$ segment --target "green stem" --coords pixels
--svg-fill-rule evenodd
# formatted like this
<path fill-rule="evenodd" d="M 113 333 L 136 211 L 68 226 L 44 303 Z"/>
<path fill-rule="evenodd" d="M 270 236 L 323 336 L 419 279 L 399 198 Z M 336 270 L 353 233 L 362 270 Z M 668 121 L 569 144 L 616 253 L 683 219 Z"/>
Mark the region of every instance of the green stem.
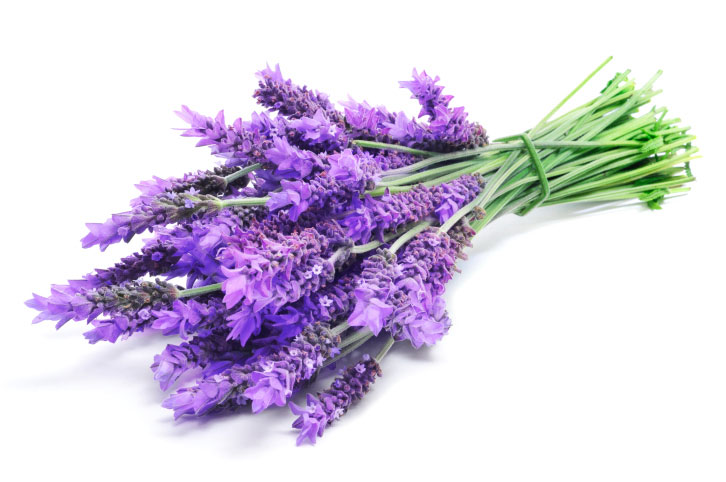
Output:
<path fill-rule="evenodd" d="M 429 157 L 434 155 L 437 153 L 407 147 L 396 144 L 389 144 L 380 142 L 361 140 L 354 140 L 352 143 L 361 147 L 401 152 L 411 154 L 417 156 Z"/>
<path fill-rule="evenodd" d="M 452 153 L 440 154 L 433 156 L 421 161 L 399 168 L 385 171 L 386 178 L 421 170 L 435 164 L 447 161 L 470 158 L 475 158 L 488 153 L 503 151 L 508 151 L 525 150 L 527 146 L 524 142 L 518 141 L 514 142 L 495 142 L 479 148 L 457 151 Z M 562 148 L 579 148 L 583 149 L 617 147 L 624 147 L 641 146 L 644 142 L 632 141 L 578 141 L 574 140 L 564 141 L 533 141 L 534 146 L 539 149 Z M 505 141 L 515 136 L 509 136 L 497 140 Z M 382 144 L 386 146 L 397 146 L 394 144 Z"/>
<path fill-rule="evenodd" d="M 338 346 L 338 348 L 342 349 L 350 345 L 355 343 L 361 339 L 371 334 L 372 334 L 370 330 L 366 328 L 360 328 L 352 334 L 342 339 Z"/>
<path fill-rule="evenodd" d="M 441 175 L 449 174 L 453 171 L 457 171 L 463 168 L 476 166 L 477 170 L 481 167 L 479 162 L 474 159 L 470 161 L 466 161 L 450 164 L 427 170 L 422 171 L 408 176 L 391 176 L 391 178 L 385 177 L 377 184 L 377 187 L 387 187 L 394 186 L 415 184 L 425 180 L 434 179 Z"/>
<path fill-rule="evenodd" d="M 592 72 L 574 89 L 543 118 L 532 130 L 533 132 L 539 130 L 549 119 L 553 115 L 565 104 L 601 70 L 614 58 L 610 56 L 603 62 Z"/>
<path fill-rule="evenodd" d="M 245 197 L 237 198 L 223 199 L 219 200 L 219 204 L 220 210 L 227 207 L 240 206 L 254 206 L 265 205 L 270 198 L 268 196 L 264 197 Z"/>
<path fill-rule="evenodd" d="M 482 192 L 476 198 L 453 214 L 444 224 L 440 226 L 439 231 L 441 233 L 445 233 L 455 225 L 459 220 L 481 204 L 485 194 L 486 193 Z"/>
<path fill-rule="evenodd" d="M 238 179 L 253 171 L 258 169 L 262 167 L 261 163 L 256 163 L 241 169 L 229 175 L 224 178 L 226 185 L 228 185 Z"/>
<path fill-rule="evenodd" d="M 377 248 L 384 243 L 396 238 L 409 229 L 415 225 L 412 223 L 405 226 L 401 229 L 393 233 L 389 233 L 384 235 L 384 241 L 375 240 L 365 244 L 355 246 L 351 249 L 351 253 L 355 254 L 359 254 L 367 252 Z"/>
<path fill-rule="evenodd" d="M 378 353 L 374 358 L 377 363 L 380 363 L 389 351 L 395 342 L 395 339 L 391 336 L 382 347 Z"/>
<path fill-rule="evenodd" d="M 374 336 L 372 332 L 368 331 L 366 335 L 359 339 L 354 343 L 347 347 L 346 349 L 342 350 L 340 354 L 333 358 L 328 360 L 323 363 L 322 368 L 324 368 L 336 362 L 350 354 L 369 340 Z"/>
<path fill-rule="evenodd" d="M 222 290 L 222 283 L 216 283 L 200 287 L 182 290 L 177 291 L 177 298 L 182 298 L 191 297 L 218 291 Z"/>
<path fill-rule="evenodd" d="M 336 336 L 347 330 L 349 327 L 349 325 L 347 321 L 345 321 L 337 325 L 331 329 L 332 336 Z"/>

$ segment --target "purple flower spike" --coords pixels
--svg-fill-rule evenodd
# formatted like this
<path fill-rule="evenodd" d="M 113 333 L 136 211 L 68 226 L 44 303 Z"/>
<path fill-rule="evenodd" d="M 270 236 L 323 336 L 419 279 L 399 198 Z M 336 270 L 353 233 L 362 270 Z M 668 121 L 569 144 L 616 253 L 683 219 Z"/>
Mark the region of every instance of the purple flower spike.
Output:
<path fill-rule="evenodd" d="M 293 119 L 299 119 L 305 117 L 314 118 L 317 111 L 321 110 L 337 123 L 342 125 L 342 118 L 330 102 L 327 95 L 310 90 L 306 86 L 300 87 L 283 78 L 278 64 L 274 70 L 268 66 L 257 74 L 259 81 L 259 88 L 255 91 L 254 96 L 258 103 L 272 110 L 278 111 L 282 114 Z"/>
<path fill-rule="evenodd" d="M 385 125 L 395 122 L 396 116 L 388 112 L 384 106 L 373 107 L 366 102 L 358 102 L 350 98 L 340 104 L 344 106 L 345 120 L 350 129 L 352 137 L 357 138 L 385 142 L 390 140 Z"/>
<path fill-rule="evenodd" d="M 435 110 L 438 106 L 447 107 L 453 96 L 442 94 L 444 87 L 435 84 L 439 81 L 439 77 L 432 78 L 423 71 L 419 74 L 416 69 L 413 69 L 413 81 L 403 81 L 399 82 L 400 86 L 409 90 L 412 94 L 412 98 L 418 100 L 422 107 L 418 117 L 426 115 L 431 116 L 435 116 Z"/>
<path fill-rule="evenodd" d="M 243 351 L 239 343 L 227 339 L 227 330 L 223 328 L 216 328 L 198 334 L 189 340 L 178 345 L 168 344 L 161 354 L 155 356 L 151 369 L 154 373 L 154 379 L 158 381 L 162 390 L 167 390 L 184 373 L 195 368 L 203 368 L 203 376 L 208 377 L 215 375 L 237 363 L 241 363 L 249 356 L 248 352 Z"/>
<path fill-rule="evenodd" d="M 158 177 L 140 183 L 136 185 L 142 195 L 131 201 L 131 211 L 115 214 L 103 223 L 86 223 L 89 233 L 81 240 L 84 249 L 98 244 L 103 252 L 109 245 L 122 241 L 127 242 L 134 236 L 148 230 L 188 217 L 197 212 L 215 210 L 212 196 L 224 195 L 231 188 L 243 187 L 247 182 L 247 178 L 243 176 L 228 185 L 224 177 L 237 171 L 237 167 L 220 167 L 210 171 L 199 171 L 195 173 L 187 173 L 183 177 L 163 179 Z"/>
<path fill-rule="evenodd" d="M 378 291 L 365 286 L 364 288 L 357 288 L 354 293 L 357 300 L 354 310 L 349 319 L 349 325 L 356 326 L 367 327 L 376 336 L 383 328 L 385 321 L 394 310 L 394 306 L 388 304 L 384 301 L 387 297 L 387 293 L 382 290 Z"/>
<path fill-rule="evenodd" d="M 195 365 L 195 355 L 193 349 L 174 345 L 168 345 L 160 355 L 154 355 L 154 362 L 151 367 L 154 372 L 154 379 L 159 381 L 161 389 L 165 391 L 185 372 Z"/>
<path fill-rule="evenodd" d="M 486 145 L 488 141 L 485 130 L 478 124 L 466 121 L 467 115 L 463 108 L 450 109 L 448 105 L 452 97 L 442 94 L 443 87 L 436 85 L 438 77 L 433 79 L 423 72 L 420 75 L 414 70 L 414 80 L 402 82 L 401 86 L 409 89 L 422 106 L 419 116 L 428 115 L 431 120 L 431 124 L 421 123 L 409 118 L 402 111 L 396 114 L 388 112 L 384 107 L 372 107 L 365 102 L 359 103 L 351 99 L 343 104 L 345 108 L 345 119 L 353 138 L 371 140 L 387 143 L 394 141 L 409 147 L 438 152 L 447 152 Z"/>
<path fill-rule="evenodd" d="M 289 345 L 283 347 L 278 351 L 243 365 L 237 364 L 217 374 L 204 378 L 195 385 L 179 389 L 164 402 L 163 406 L 175 410 L 175 419 L 186 414 L 201 415 L 213 409 L 234 409 L 252 402 L 254 414 L 272 405 L 284 404 L 303 381 L 310 379 L 320 368 L 325 360 L 334 354 L 340 338 L 331 334 L 327 325 L 318 323 L 306 327 Z"/>
<path fill-rule="evenodd" d="M 446 234 L 433 229 L 426 230 L 419 234 L 405 246 L 398 259 L 399 276 L 395 281 L 396 290 L 391 296 L 391 303 L 395 305 L 395 311 L 388 320 L 386 327 L 397 340 L 408 339 L 415 348 L 435 344 L 448 332 L 451 322 L 445 310 L 445 303 L 442 297 L 446 284 L 452 277 L 455 266 L 456 259 L 463 257 L 462 251 L 464 247 L 470 245 L 469 240 L 475 233 L 465 222 L 460 222 Z"/>
<path fill-rule="evenodd" d="M 28 306 L 41 312 L 33 321 L 35 323 L 46 320 L 57 321 L 57 329 L 71 319 L 78 321 L 86 319 L 91 322 L 107 325 L 109 320 L 94 320 L 101 314 L 111 315 L 113 323 L 123 332 L 127 331 L 132 332 L 152 318 L 149 310 L 171 305 L 177 294 L 177 287 L 158 279 L 154 282 L 146 281 L 129 281 L 119 285 L 103 286 L 93 290 L 86 290 L 70 285 L 52 285 L 51 295 L 47 298 L 34 294 L 32 299 L 26 302 Z"/>
<path fill-rule="evenodd" d="M 103 252 L 110 245 L 121 241 L 128 242 L 136 235 L 160 226 L 186 219 L 197 213 L 214 213 L 219 209 L 217 197 L 199 194 L 191 190 L 187 193 L 167 192 L 163 194 L 150 196 L 143 195 L 132 202 L 133 207 L 131 211 L 115 214 L 104 223 L 86 223 L 89 232 L 81 241 L 84 249 L 98 244 Z"/>
<path fill-rule="evenodd" d="M 462 189 L 455 183 L 445 183 L 440 186 L 442 190 L 442 197 L 439 206 L 435 210 L 440 224 L 445 223 L 454 213 L 473 200 L 472 192 L 477 194 L 481 189 L 475 189 L 469 192 Z"/>
<path fill-rule="evenodd" d="M 334 222 L 329 221 L 319 225 L 317 229 L 307 228 L 298 233 L 286 235 L 275 233 L 240 232 L 235 236 L 228 238 L 228 246 L 220 251 L 219 260 L 223 263 L 222 272 L 226 278 L 221 287 L 225 294 L 224 300 L 228 308 L 232 308 L 240 302 L 251 307 L 254 312 L 258 312 L 268 305 L 272 305 L 275 310 L 290 302 L 319 289 L 332 279 L 336 263 L 343 263 L 349 254 L 349 249 L 340 245 L 347 240 L 336 241 L 324 230 L 328 227 L 330 232 L 338 232 L 342 239 L 342 229 Z"/>
<path fill-rule="evenodd" d="M 162 403 L 162 407 L 174 410 L 174 418 L 177 419 L 185 414 L 202 414 L 207 412 L 224 401 L 233 388 L 232 383 L 222 375 L 219 374 L 200 381 L 194 389 L 181 389 Z"/>
<path fill-rule="evenodd" d="M 383 374 L 379 364 L 368 355 L 364 355 L 358 363 L 341 372 L 341 375 L 334 380 L 329 388 L 315 396 L 308 394 L 306 407 L 302 408 L 291 402 L 290 407 L 293 414 L 299 416 L 293 423 L 293 428 L 299 429 L 300 433 L 297 439 L 297 445 L 302 445 L 306 440 L 315 445 L 316 438 L 322 436 L 326 427 L 345 414 L 350 408 L 354 402 L 361 400 L 370 389 L 376 378 Z"/>
<path fill-rule="evenodd" d="M 375 179 L 376 166 L 366 161 L 374 161 L 372 157 L 363 154 L 360 158 L 362 167 L 367 174 L 354 184 L 348 184 L 338 181 L 326 172 L 317 173 L 306 181 L 282 182 L 284 187 L 282 192 L 276 193 L 271 193 L 267 206 L 272 211 L 292 205 L 289 211 L 291 220 L 295 220 L 304 212 L 308 211 L 325 217 L 346 212 L 366 188 L 372 187 L 371 181 Z"/>
<path fill-rule="evenodd" d="M 314 445 L 318 437 L 322 437 L 328 422 L 328 416 L 323 408 L 323 404 L 312 394 L 307 394 L 306 400 L 307 406 L 303 408 L 292 402 L 289 403 L 292 414 L 300 416 L 293 422 L 292 427 L 300 430 L 296 443 L 300 447 L 306 440 Z"/>
<path fill-rule="evenodd" d="M 134 280 L 148 274 L 154 276 L 166 273 L 176 265 L 180 257 L 173 243 L 156 240 L 149 241 L 141 251 L 123 258 L 112 267 L 104 269 L 97 269 L 92 273 L 85 275 L 82 280 L 77 280 L 74 284 L 85 289 L 91 289 Z"/>
<path fill-rule="evenodd" d="M 348 235 L 356 242 L 367 243 L 374 234 L 377 239 L 382 240 L 385 232 L 394 231 L 406 224 L 420 221 L 437 213 L 440 220 L 446 220 L 455 212 L 476 197 L 481 190 L 481 177 L 474 175 L 465 175 L 453 181 L 430 187 L 419 185 L 409 191 L 395 194 L 386 194 L 379 199 L 368 196 L 362 203 L 354 203 L 355 211 L 349 214 L 340 222 L 348 228 Z"/>
<path fill-rule="evenodd" d="M 278 134 L 278 126 L 265 115 L 255 115 L 251 122 L 245 122 L 238 117 L 230 127 L 226 125 L 223 111 L 219 112 L 215 118 L 205 116 L 193 111 L 186 106 L 182 106 L 182 110 L 175 113 L 191 126 L 183 131 L 182 137 L 199 137 L 197 147 L 210 146 L 213 155 L 224 158 L 226 166 L 237 166 L 244 167 L 256 163 L 268 163 L 264 152 L 273 146 L 272 138 Z"/>
<path fill-rule="evenodd" d="M 413 73 L 413 80 L 400 82 L 401 87 L 406 88 L 412 92 L 412 98 L 417 99 L 422 108 L 418 116 L 430 116 L 430 124 L 421 126 L 399 114 L 389 133 L 393 138 L 406 145 L 428 145 L 430 150 L 445 151 L 479 147 L 488 144 L 486 132 L 479 124 L 466 121 L 467 115 L 463 107 L 449 108 L 452 96 L 442 94 L 443 86 L 436 85 L 440 77 L 431 78 L 424 70 L 420 75 L 414 68 Z"/>
<path fill-rule="evenodd" d="M 395 307 L 387 302 L 395 288 L 393 282 L 399 275 L 395 261 L 395 256 L 384 250 L 379 250 L 362 262 L 362 272 L 359 279 L 359 284 L 354 293 L 356 300 L 355 307 L 348 320 L 350 326 L 366 327 L 376 335 L 382 330 L 388 318 L 394 311 Z"/>

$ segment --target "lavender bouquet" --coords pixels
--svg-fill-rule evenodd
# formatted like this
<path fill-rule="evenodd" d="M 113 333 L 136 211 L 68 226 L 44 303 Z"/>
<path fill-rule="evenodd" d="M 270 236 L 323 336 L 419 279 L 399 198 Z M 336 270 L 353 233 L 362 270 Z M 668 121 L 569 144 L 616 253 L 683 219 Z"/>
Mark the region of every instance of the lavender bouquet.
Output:
<path fill-rule="evenodd" d="M 155 178 L 137 185 L 142 194 L 131 202 L 130 210 L 112 215 L 105 223 L 90 223 L 82 247 L 106 247 L 148 231 L 153 234 L 140 251 L 64 285 L 53 285 L 49 297 L 35 295 L 26 304 L 40 312 L 33 322 L 53 320 L 58 328 L 70 320 L 85 321 L 92 326 L 85 336 L 91 343 L 116 341 L 145 330 L 178 338 L 155 357 L 150 369 L 163 390 L 170 390 L 185 372 L 197 378 L 178 388 L 162 404 L 180 418 L 249 406 L 254 414 L 274 406 L 291 406 L 299 442 L 312 442 L 364 395 L 382 372 L 380 364 L 395 342 L 409 343 L 416 349 L 436 344 L 451 329 L 443 294 L 474 234 L 505 213 L 525 214 L 536 207 L 565 203 L 639 200 L 658 210 L 667 195 L 688 191 L 684 185 L 694 180 L 688 165 L 698 150 L 690 144 L 695 138 L 663 109 L 650 106 L 657 74 L 639 89 L 625 71 L 614 76 L 593 100 L 555 118 L 562 105 L 608 62 L 609 58 L 532 129 L 491 142 L 482 126 L 468 120 L 464 107 L 451 107 L 452 96 L 444 94 L 438 78 L 413 70 L 413 79 L 400 83 L 421 106 L 416 117 L 348 99 L 338 109 L 324 94 L 285 80 L 278 67 L 262 69 L 254 96 L 266 110 L 228 124 L 222 112 L 210 118 L 183 107 L 177 115 L 189 125 L 181 135 L 198 138 L 197 146 L 208 146 L 221 161 L 218 167 L 170 178 Z M 292 394 L 306 389 L 322 370 L 368 348 L 375 337 L 381 350 L 350 361 L 326 390 L 308 396 L 304 407 L 290 401 Z"/>

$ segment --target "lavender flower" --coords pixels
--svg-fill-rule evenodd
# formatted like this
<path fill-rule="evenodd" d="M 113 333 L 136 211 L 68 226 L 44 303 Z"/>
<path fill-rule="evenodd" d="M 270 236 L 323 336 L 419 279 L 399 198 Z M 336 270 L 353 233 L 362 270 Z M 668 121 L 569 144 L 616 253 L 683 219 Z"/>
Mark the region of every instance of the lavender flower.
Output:
<path fill-rule="evenodd" d="M 264 152 L 273 145 L 268 130 L 269 125 L 262 122 L 254 123 L 246 123 L 238 118 L 230 127 L 226 125 L 223 111 L 219 112 L 215 118 L 205 116 L 193 111 L 186 106 L 182 106 L 181 110 L 175 113 L 191 127 L 183 131 L 182 136 L 189 137 L 200 137 L 197 147 L 210 146 L 213 155 L 224 158 L 227 166 L 247 166 L 259 162 L 266 162 Z"/>
<path fill-rule="evenodd" d="M 447 108 L 449 103 L 453 96 L 447 95 L 442 95 L 443 87 L 435 84 L 439 81 L 439 77 L 432 78 L 422 71 L 420 75 L 414 67 L 412 81 L 399 81 L 401 87 L 406 88 L 412 92 L 411 98 L 417 100 L 422 107 L 418 117 L 426 115 L 436 117 L 436 108 L 440 106 Z"/>
<path fill-rule="evenodd" d="M 301 138 L 307 146 L 312 146 L 321 145 L 326 147 L 325 151 L 329 152 L 338 149 L 347 144 L 348 140 L 339 124 L 329 118 L 325 111 L 321 108 L 316 111 L 312 116 L 303 116 L 289 122 L 289 126 L 299 132 Z"/>
<path fill-rule="evenodd" d="M 269 66 L 256 74 L 259 80 L 259 88 L 255 91 L 254 96 L 260 104 L 272 110 L 278 111 L 282 114 L 293 119 L 299 119 L 304 117 L 313 118 L 318 111 L 322 111 L 337 123 L 341 123 L 340 115 L 334 108 L 325 94 L 309 90 L 306 86 L 300 87 L 294 84 L 289 80 L 284 79 L 278 64 L 273 71 Z"/>
<path fill-rule="evenodd" d="M 350 241 L 343 237 L 342 229 L 335 222 L 327 221 L 316 228 L 307 228 L 298 233 L 283 235 L 277 233 L 239 232 L 237 236 L 230 238 L 230 244 L 221 250 L 219 258 L 222 263 L 222 273 L 226 278 L 222 285 L 228 310 L 243 302 L 228 318 L 232 330 L 229 336 L 237 338 L 244 344 L 251 334 L 260 332 L 263 314 L 274 314 L 282 307 L 316 291 L 332 280 L 337 265 L 343 263 L 349 254 Z"/>
<path fill-rule="evenodd" d="M 367 189 L 373 189 L 379 180 L 380 167 L 376 158 L 368 153 L 362 152 L 354 153 L 352 149 L 346 149 L 341 152 L 328 156 L 327 160 L 329 164 L 328 175 L 337 181 L 345 185 L 354 192 L 361 193 Z"/>
<path fill-rule="evenodd" d="M 274 211 L 283 208 L 289 207 L 289 215 L 293 221 L 297 220 L 301 213 L 305 212 L 310 206 L 310 200 L 312 193 L 311 186 L 305 182 L 299 181 L 286 181 L 281 181 L 282 191 L 278 193 L 272 193 L 269 200 L 266 205 L 270 210 Z"/>
<path fill-rule="evenodd" d="M 388 134 L 387 125 L 395 122 L 396 116 L 388 112 L 384 106 L 373 107 L 366 102 L 357 102 L 352 97 L 347 100 L 340 103 L 344 106 L 345 121 L 352 137 L 358 139 L 373 140 L 381 142 L 388 142 L 392 139 Z"/>
<path fill-rule="evenodd" d="M 456 259 L 463 256 L 462 251 L 475 232 L 463 220 L 452 229 L 452 235 L 441 233 L 434 229 L 430 229 L 418 234 L 412 241 L 408 243 L 400 254 L 397 267 L 400 273 L 395 282 L 396 290 L 388 301 L 395 306 L 395 310 L 387 323 L 387 328 L 397 340 L 408 339 L 416 349 L 424 345 L 433 345 L 448 332 L 451 322 L 445 310 L 445 303 L 442 297 L 446 283 L 451 279 L 455 266 Z"/>
<path fill-rule="evenodd" d="M 471 245 L 470 240 L 475 233 L 464 219 L 458 223 L 447 233 L 441 233 L 435 228 L 428 229 L 420 233 L 403 248 L 398 257 L 398 263 L 403 278 L 413 278 L 419 275 L 422 280 L 431 286 L 434 294 L 443 294 L 447 282 L 452 278 L 453 272 L 457 269 L 455 265 L 457 259 L 465 259 L 463 249 Z"/>
<path fill-rule="evenodd" d="M 224 325 L 225 321 L 230 314 L 221 299 L 214 296 L 209 296 L 201 301 L 190 299 L 186 302 L 178 299 L 174 301 L 170 309 L 160 309 L 152 310 L 151 328 L 160 331 L 165 335 L 180 335 L 181 338 L 186 339 L 189 333 L 194 333 L 201 330 Z"/>
<path fill-rule="evenodd" d="M 114 215 L 104 223 L 88 223 L 89 234 L 81 240 L 85 249 L 98 244 L 103 252 L 109 245 L 122 241 L 127 242 L 135 235 L 152 228 L 187 217 L 201 210 L 214 210 L 213 200 L 212 196 L 222 195 L 231 188 L 243 187 L 247 182 L 247 177 L 244 176 L 235 180 L 230 184 L 224 178 L 238 170 L 236 167 L 220 167 L 213 170 L 186 174 L 180 178 L 170 178 L 164 179 L 156 177 L 148 181 L 143 181 L 135 186 L 141 191 L 141 195 L 131 201 L 132 210 Z"/>
<path fill-rule="evenodd" d="M 178 345 L 168 344 L 162 353 L 154 356 L 154 362 L 151 366 L 155 380 L 159 381 L 162 390 L 166 390 L 184 373 L 195 368 L 203 368 L 203 376 L 208 377 L 215 375 L 237 363 L 243 362 L 249 355 L 237 342 L 227 339 L 227 329 L 216 328 L 199 334 L 189 340 Z"/>
<path fill-rule="evenodd" d="M 269 211 L 263 206 L 229 208 L 224 210 L 211 217 L 184 221 L 171 228 L 158 228 L 155 233 L 156 237 L 148 243 L 153 244 L 158 243 L 172 246 L 178 261 L 168 269 L 167 276 L 170 278 L 187 276 L 187 289 L 197 284 L 207 284 L 222 281 L 219 263 L 216 258 L 218 250 L 226 245 L 226 239 L 238 229 L 249 229 L 253 226 L 277 230 L 289 228 L 289 221 L 279 216 L 264 221 Z"/>
<path fill-rule="evenodd" d="M 278 352 L 246 365 L 236 365 L 218 374 L 202 379 L 194 386 L 180 389 L 165 401 L 163 406 L 174 410 L 176 418 L 186 414 L 201 415 L 213 409 L 235 408 L 246 404 L 251 401 L 253 412 L 257 413 L 272 405 L 284 405 L 292 393 L 303 381 L 311 378 L 325 360 L 337 352 L 338 337 L 331 334 L 326 324 L 316 323 L 305 328 L 290 345 L 284 347 Z"/>
<path fill-rule="evenodd" d="M 303 149 L 315 152 L 327 152 L 347 143 L 347 140 L 341 131 L 333 125 L 328 126 L 325 115 L 315 115 L 311 118 L 305 117 L 295 120 L 291 120 L 279 115 L 273 118 L 266 112 L 257 113 L 253 112 L 249 121 L 238 119 L 230 126 L 228 126 L 226 136 L 218 141 L 210 143 L 214 154 L 229 160 L 228 164 L 236 165 L 248 158 L 264 164 L 266 160 L 259 155 L 270 148 L 276 138 L 284 138 L 291 144 Z"/>
<path fill-rule="evenodd" d="M 363 269 L 358 286 L 353 293 L 356 299 L 355 308 L 348 321 L 349 325 L 366 327 L 376 335 L 385 328 L 398 340 L 408 339 L 416 349 L 425 345 L 432 345 L 447 333 L 451 323 L 445 310 L 445 304 L 442 296 L 445 283 L 451 279 L 457 258 L 473 233 L 465 222 L 459 222 L 454 230 L 455 238 L 434 229 L 425 230 L 406 245 L 398 258 L 386 250 L 380 250 L 362 262 Z"/>
<path fill-rule="evenodd" d="M 390 113 L 383 107 L 372 107 L 365 102 L 359 103 L 351 99 L 345 103 L 345 118 L 353 138 L 389 143 L 398 143 L 405 146 L 435 152 L 447 152 L 482 146 L 488 143 L 486 132 L 480 125 L 466 121 L 467 115 L 463 108 L 449 109 L 441 105 L 435 106 L 436 117 L 432 118 L 431 124 L 420 123 L 413 119 L 409 119 L 405 113 Z"/>
<path fill-rule="evenodd" d="M 314 165 L 317 160 L 317 156 L 313 152 L 301 150 L 290 145 L 287 139 L 278 137 L 273 140 L 273 147 L 269 149 L 265 152 L 266 159 L 276 167 L 275 174 L 281 178 L 294 179 L 299 179 L 307 177 L 312 171 Z"/>
<path fill-rule="evenodd" d="M 467 114 L 463 107 L 450 108 L 449 103 L 453 97 L 449 95 L 443 95 L 443 86 L 438 86 L 439 77 L 432 78 L 424 71 L 419 74 L 414 68 L 412 81 L 401 81 L 400 86 L 406 88 L 412 92 L 412 98 L 417 99 L 422 108 L 418 117 L 426 115 L 430 117 L 430 123 L 428 129 L 430 136 L 421 129 L 417 128 L 415 122 L 409 121 L 402 113 L 398 115 L 392 131 L 388 131 L 392 137 L 405 145 L 421 143 L 429 144 L 430 150 L 445 151 L 479 147 L 488 144 L 486 132 L 478 123 L 471 123 L 466 120 Z"/>
<path fill-rule="evenodd" d="M 365 190 L 374 188 L 376 183 L 379 179 L 380 168 L 377 158 L 365 152 L 354 152 L 351 148 L 327 157 L 327 170 L 319 173 L 304 181 L 281 181 L 282 190 L 271 194 L 267 206 L 272 212 L 287 207 L 291 220 L 295 221 L 303 212 L 324 210 L 328 213 L 339 213 L 345 211 Z"/>
<path fill-rule="evenodd" d="M 374 157 L 376 163 L 382 172 L 407 166 L 419 161 L 420 158 L 409 154 L 393 151 L 384 150 L 376 153 Z"/>
<path fill-rule="evenodd" d="M 180 258 L 176 248 L 172 243 L 155 239 L 147 243 L 141 251 L 123 258 L 112 267 L 104 269 L 97 269 L 92 273 L 85 275 L 82 280 L 76 280 L 74 287 L 86 290 L 120 283 L 137 279 L 147 274 L 154 275 L 164 274 L 177 264 Z"/>
<path fill-rule="evenodd" d="M 406 224 L 422 220 L 429 216 L 437 214 L 440 222 L 445 222 L 455 212 L 476 197 L 481 189 L 481 177 L 473 175 L 465 175 L 453 181 L 430 187 L 419 185 L 409 191 L 395 194 L 387 194 L 378 199 L 367 196 L 364 201 L 354 204 L 355 210 L 340 222 L 348 228 L 347 234 L 356 242 L 367 243 L 374 234 L 381 241 L 386 231 L 394 231 Z"/>
<path fill-rule="evenodd" d="M 78 321 L 87 319 L 90 321 L 102 314 L 109 314 L 146 317 L 150 309 L 157 306 L 168 306 L 176 298 L 177 290 L 173 285 L 157 279 L 153 282 L 147 281 L 133 281 L 125 282 L 119 285 L 103 286 L 93 290 L 85 290 L 69 285 L 52 285 L 50 297 L 44 297 L 34 294 L 32 299 L 27 301 L 26 305 L 41 312 L 33 321 L 35 323 L 46 320 L 57 321 L 57 329 L 71 319 Z"/>
<path fill-rule="evenodd" d="M 445 303 L 441 295 L 433 294 L 431 285 L 424 283 L 419 275 L 413 278 L 402 278 L 396 284 L 399 296 L 399 301 L 394 313 L 389 322 L 388 328 L 392 335 L 398 340 L 408 339 L 414 347 L 418 349 L 425 344 L 431 346 L 441 339 L 449 330 L 451 322 L 445 309 Z"/>
<path fill-rule="evenodd" d="M 221 270 L 226 278 L 222 287 L 225 294 L 224 300 L 228 308 L 232 308 L 241 301 L 248 305 L 254 304 L 254 311 L 258 311 L 272 302 L 281 306 L 291 298 L 298 299 L 305 284 L 324 282 L 332 273 L 334 268 L 331 262 L 327 262 L 320 256 L 329 248 L 328 240 L 309 227 L 298 234 L 284 235 L 274 235 L 277 233 L 262 233 L 238 231 L 237 235 L 229 238 L 229 244 L 221 250 L 219 258 L 223 265 Z"/>
<path fill-rule="evenodd" d="M 292 427 L 301 430 L 296 442 L 298 446 L 307 440 L 314 445 L 317 437 L 322 436 L 326 427 L 345 414 L 354 402 L 361 400 L 370 389 L 376 378 L 382 376 L 382 371 L 378 363 L 368 355 L 364 355 L 358 363 L 342 371 L 341 375 L 334 380 L 329 388 L 315 396 L 308 394 L 307 399 L 307 406 L 303 408 L 290 401 L 290 407 L 293 414 L 298 416 Z"/>
<path fill-rule="evenodd" d="M 284 342 L 297 335 L 304 327 L 317 321 L 331 323 L 338 319 L 345 319 L 352 311 L 356 300 L 353 294 L 356 285 L 362 268 L 358 265 L 349 268 L 332 283 L 328 284 L 317 291 L 303 297 L 295 303 L 286 305 L 277 313 L 264 315 L 262 322 L 269 330 L 270 335 L 277 341 Z"/>
<path fill-rule="evenodd" d="M 213 196 L 200 194 L 193 190 L 186 193 L 167 192 L 159 193 L 150 189 L 141 196 L 132 201 L 132 211 L 115 214 L 104 223 L 86 223 L 89 232 L 82 240 L 82 247 L 87 248 L 97 244 L 103 252 L 109 245 L 122 241 L 127 242 L 136 235 L 153 228 L 188 218 L 197 213 L 213 213 L 219 209 L 218 200 Z"/>
<path fill-rule="evenodd" d="M 388 251 L 379 249 L 376 253 L 365 259 L 362 264 L 362 272 L 359 278 L 358 285 L 355 289 L 354 294 L 356 301 L 355 307 L 348 320 L 349 326 L 357 326 L 369 328 L 376 335 L 382 330 L 388 317 L 394 312 L 395 307 L 387 302 L 395 288 L 394 281 L 399 275 L 395 262 L 395 256 Z"/>

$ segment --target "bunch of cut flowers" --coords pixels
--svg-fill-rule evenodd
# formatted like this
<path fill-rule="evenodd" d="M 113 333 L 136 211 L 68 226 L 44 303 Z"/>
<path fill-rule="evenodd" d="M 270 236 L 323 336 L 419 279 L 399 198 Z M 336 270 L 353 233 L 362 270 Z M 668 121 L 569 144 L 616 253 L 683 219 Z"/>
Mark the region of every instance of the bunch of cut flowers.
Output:
<path fill-rule="evenodd" d="M 688 163 L 695 158 L 694 136 L 663 108 L 651 106 L 657 75 L 638 88 L 627 71 L 613 76 L 594 99 L 558 116 L 559 109 L 608 62 L 604 62 L 531 130 L 490 141 L 483 126 L 469 120 L 463 107 L 453 107 L 438 78 L 413 70 L 413 79 L 399 83 L 421 107 L 414 116 L 350 99 L 336 106 L 324 94 L 284 79 L 278 67 L 262 69 L 254 96 L 265 111 L 228 123 L 222 111 L 210 118 L 183 106 L 177 115 L 188 124 L 181 135 L 195 138 L 221 160 L 215 168 L 139 183 L 140 196 L 131 201 L 130 210 L 113 215 L 104 223 L 90 223 L 82 246 L 105 248 L 149 231 L 142 249 L 105 268 L 52 288 L 49 297 L 35 295 L 26 304 L 40 312 L 34 321 L 85 321 L 92 327 L 84 335 L 91 343 L 118 341 L 144 331 L 175 337 L 154 359 L 150 369 L 163 390 L 174 390 L 162 404 L 180 418 L 246 407 L 256 414 L 273 406 L 290 406 L 299 442 L 312 442 L 367 393 L 382 372 L 381 363 L 393 344 L 405 343 L 417 349 L 437 344 L 451 330 L 443 293 L 473 237 L 493 220 L 507 213 L 524 215 L 536 207 L 566 203 L 639 200 L 658 210 L 667 196 L 689 190 L 683 186 L 694 180 Z M 308 394 L 304 407 L 291 402 L 292 395 L 309 389 L 318 374 L 343 366 L 327 389 Z"/>

